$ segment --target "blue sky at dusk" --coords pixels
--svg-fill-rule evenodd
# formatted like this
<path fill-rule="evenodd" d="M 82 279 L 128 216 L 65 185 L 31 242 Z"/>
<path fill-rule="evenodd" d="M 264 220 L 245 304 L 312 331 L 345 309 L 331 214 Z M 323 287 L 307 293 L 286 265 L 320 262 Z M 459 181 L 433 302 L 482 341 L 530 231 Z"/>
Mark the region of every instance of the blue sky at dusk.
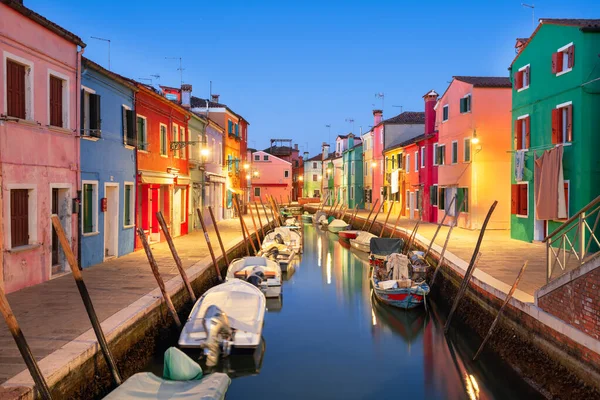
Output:
<path fill-rule="evenodd" d="M 321 142 L 329 140 L 326 124 L 331 124 L 331 141 L 337 134 L 352 131 L 352 125 L 344 120 L 353 117 L 355 134 L 373 124 L 372 108 L 381 108 L 382 102 L 374 94 L 384 92 L 384 118 L 399 114 L 401 105 L 405 111 L 423 111 L 422 95 L 433 88 L 441 95 L 453 75 L 507 76 L 507 69 L 514 56 L 515 37 L 528 37 L 533 30 L 531 10 L 523 7 L 519 0 L 441 1 L 391 1 L 369 2 L 337 1 L 202 1 L 24 0 L 27 6 L 78 35 L 88 44 L 83 55 L 107 67 L 107 44 L 90 38 L 96 36 L 112 39 L 111 70 L 134 79 L 160 74 L 159 85 L 179 86 L 178 61 L 164 58 L 183 56 L 183 81 L 193 85 L 193 95 L 206 98 L 209 94 L 209 81 L 213 81 L 213 92 L 221 95 L 221 100 L 250 122 L 249 147 L 265 148 L 270 138 L 290 138 L 313 155 L 320 151 Z M 600 18 L 600 0 L 535 0 L 535 18 Z"/>

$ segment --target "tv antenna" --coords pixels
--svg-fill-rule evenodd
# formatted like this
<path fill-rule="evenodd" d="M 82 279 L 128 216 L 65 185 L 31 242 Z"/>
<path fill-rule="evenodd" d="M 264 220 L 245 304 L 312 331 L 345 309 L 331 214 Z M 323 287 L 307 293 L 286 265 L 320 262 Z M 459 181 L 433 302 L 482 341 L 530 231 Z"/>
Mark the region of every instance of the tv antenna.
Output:
<path fill-rule="evenodd" d="M 331 124 L 326 124 L 325 127 L 328 128 L 328 144 L 330 141 L 330 136 L 331 128 Z"/>
<path fill-rule="evenodd" d="M 382 112 L 384 108 L 384 98 L 385 96 L 383 92 L 378 92 L 380 93 L 376 93 L 375 96 L 376 98 L 381 99 L 382 103 Z"/>
<path fill-rule="evenodd" d="M 94 39 L 107 42 L 108 44 L 108 69 L 110 72 L 110 62 L 111 44 L 111 40 L 109 39 L 99 37 L 91 36 L 92 39 Z"/>
<path fill-rule="evenodd" d="M 392 105 L 392 107 L 400 108 L 400 113 L 402 113 L 403 107 L 402 105 Z"/>
<path fill-rule="evenodd" d="M 352 133 L 354 133 L 354 119 L 352 118 L 346 118 L 345 121 L 352 124 Z"/>
<path fill-rule="evenodd" d="M 535 9 L 535 5 L 533 4 L 530 5 L 530 4 L 521 3 L 522 6 L 528 8 L 530 8 L 532 11 L 532 27 L 535 31 L 535 19 L 534 15 Z"/>
<path fill-rule="evenodd" d="M 172 59 L 179 60 L 179 66 L 178 70 L 180 71 L 180 80 L 181 86 L 183 83 L 183 76 L 182 78 L 183 70 L 184 70 L 182 67 L 182 57 L 165 57 L 165 59 Z"/>

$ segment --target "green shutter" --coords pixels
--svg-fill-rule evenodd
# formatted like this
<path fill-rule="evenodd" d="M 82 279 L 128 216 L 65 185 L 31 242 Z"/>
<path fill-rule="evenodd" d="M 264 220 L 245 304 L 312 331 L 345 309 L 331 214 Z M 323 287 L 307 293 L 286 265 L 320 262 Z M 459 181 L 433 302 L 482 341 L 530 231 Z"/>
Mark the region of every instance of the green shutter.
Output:
<path fill-rule="evenodd" d="M 460 100 L 460 113 L 463 113 L 464 111 L 464 100 L 466 99 L 462 98 Z"/>
<path fill-rule="evenodd" d="M 126 184 L 125 188 L 125 192 L 124 211 L 124 224 L 127 226 L 131 225 L 131 212 L 130 210 L 131 206 L 130 202 L 131 192 L 131 186 Z"/>
<path fill-rule="evenodd" d="M 83 229 L 84 233 L 89 233 L 93 232 L 93 186 L 90 184 L 84 184 L 83 213 L 84 211 L 83 225 Z"/>

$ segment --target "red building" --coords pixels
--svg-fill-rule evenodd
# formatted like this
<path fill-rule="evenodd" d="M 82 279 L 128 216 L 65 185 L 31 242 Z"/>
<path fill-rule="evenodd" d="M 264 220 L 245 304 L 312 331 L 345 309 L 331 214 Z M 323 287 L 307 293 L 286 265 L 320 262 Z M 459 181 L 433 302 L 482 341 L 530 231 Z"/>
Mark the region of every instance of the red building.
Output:
<path fill-rule="evenodd" d="M 437 197 L 438 195 L 437 185 L 438 181 L 438 167 L 434 161 L 435 153 L 435 145 L 438 141 L 438 132 L 435 126 L 436 112 L 435 108 L 439 94 L 432 90 L 423 96 L 425 103 L 425 129 L 423 138 L 417 142 L 419 149 L 419 159 L 420 164 L 419 175 L 419 181 L 421 186 L 422 200 L 422 204 L 421 217 L 423 221 L 437 223 L 438 203 Z"/>
<path fill-rule="evenodd" d="M 188 162 L 188 147 L 183 145 L 181 149 L 171 150 L 171 142 L 184 142 L 188 140 L 188 122 L 190 115 L 188 111 L 165 97 L 153 88 L 136 82 L 139 91 L 136 96 L 135 107 L 127 121 L 127 128 L 136 130 L 137 144 L 137 171 L 136 226 L 143 229 L 151 242 L 163 241 L 164 237 L 159 228 L 156 213 L 161 210 L 173 236 L 188 234 L 188 216 L 190 181 Z M 136 239 L 136 250 L 142 244 Z"/>

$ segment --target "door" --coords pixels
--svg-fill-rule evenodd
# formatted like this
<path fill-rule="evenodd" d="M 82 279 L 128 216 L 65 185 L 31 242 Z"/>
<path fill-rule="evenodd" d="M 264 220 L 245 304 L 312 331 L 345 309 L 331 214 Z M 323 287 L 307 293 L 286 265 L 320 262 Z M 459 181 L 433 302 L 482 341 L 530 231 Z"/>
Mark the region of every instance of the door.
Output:
<path fill-rule="evenodd" d="M 173 238 L 181 235 L 181 221 L 182 217 L 181 213 L 182 189 L 175 186 L 173 193 L 172 208 L 173 212 L 172 231 Z"/>
<path fill-rule="evenodd" d="M 71 204 L 70 189 L 66 188 L 51 188 L 51 213 L 58 215 L 61 224 L 68 240 L 70 243 L 72 236 L 71 213 Z M 52 230 L 51 241 L 51 272 L 52 276 L 59 275 L 65 272 L 68 268 L 65 256 L 59 242 L 58 237 L 49 220 L 51 232 Z"/>
<path fill-rule="evenodd" d="M 52 256 L 52 273 L 55 274 L 60 272 L 61 267 L 59 259 L 59 246 L 58 237 L 55 230 L 52 228 L 52 246 L 51 250 Z M 58 208 L 59 200 L 59 189 L 55 188 L 52 188 L 52 214 L 59 215 L 59 206 Z"/>
<path fill-rule="evenodd" d="M 156 214 L 160 209 L 160 192 L 159 188 L 150 188 L 149 199 L 151 204 L 148 208 L 150 215 L 148 216 L 150 237 L 150 242 L 156 242 L 160 241 L 160 231 Z"/>
<path fill-rule="evenodd" d="M 410 192 L 409 203 L 409 211 L 410 219 L 414 219 L 416 218 L 415 211 L 415 194 L 414 192 Z"/>
<path fill-rule="evenodd" d="M 118 235 L 119 195 L 119 188 L 115 185 L 107 185 L 105 189 L 106 205 L 106 209 L 104 213 L 104 259 L 109 259 L 118 256 Z"/>

